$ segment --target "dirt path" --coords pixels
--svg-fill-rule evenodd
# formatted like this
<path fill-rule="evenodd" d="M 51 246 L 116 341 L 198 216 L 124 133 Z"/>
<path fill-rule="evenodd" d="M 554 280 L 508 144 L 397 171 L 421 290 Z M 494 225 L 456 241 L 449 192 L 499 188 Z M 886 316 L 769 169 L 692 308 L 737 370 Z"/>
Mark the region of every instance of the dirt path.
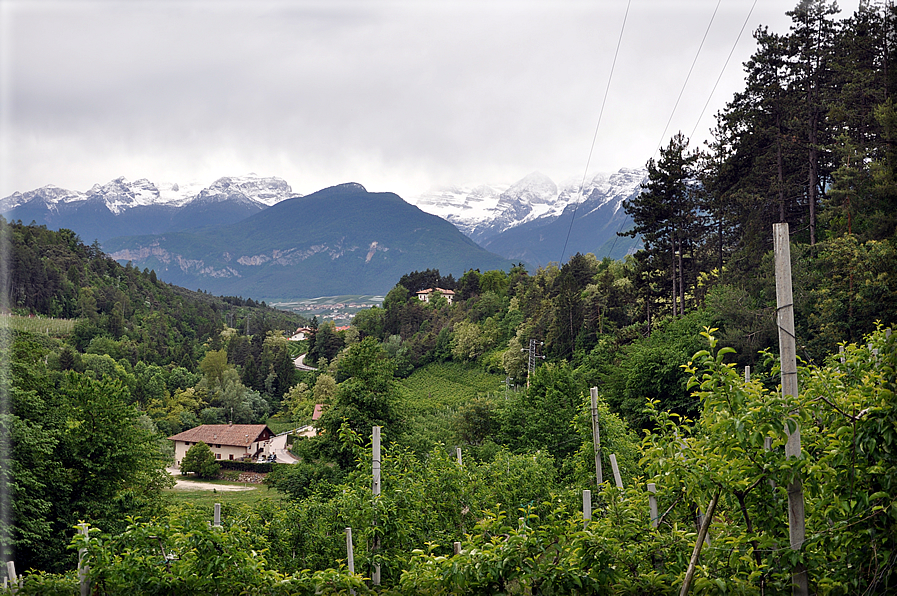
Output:
<path fill-rule="evenodd" d="M 216 490 L 220 492 L 225 491 L 245 491 L 257 489 L 258 485 L 237 486 L 233 485 L 226 485 L 188 480 L 182 480 L 180 472 L 176 467 L 171 467 L 166 470 L 176 479 L 175 490 L 207 490 L 209 491 Z"/>

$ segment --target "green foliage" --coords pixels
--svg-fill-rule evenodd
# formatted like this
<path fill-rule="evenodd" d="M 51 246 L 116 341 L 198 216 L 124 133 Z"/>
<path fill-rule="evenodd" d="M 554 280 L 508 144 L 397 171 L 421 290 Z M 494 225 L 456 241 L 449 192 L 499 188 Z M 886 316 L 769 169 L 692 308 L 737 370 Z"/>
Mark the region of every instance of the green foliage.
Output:
<path fill-rule="evenodd" d="M 215 455 L 207 444 L 200 441 L 190 447 L 181 462 L 180 469 L 182 474 L 193 473 L 202 478 L 215 478 L 218 474 L 220 467 L 216 460 Z"/>
<path fill-rule="evenodd" d="M 322 434 L 308 442 L 308 455 L 314 459 L 322 458 L 328 461 L 337 462 L 344 470 L 353 463 L 353 451 L 339 438 L 344 424 L 355 433 L 369 433 L 372 426 L 382 426 L 390 428 L 394 433 L 401 430 L 401 419 L 394 377 L 394 366 L 375 339 L 369 337 L 349 347 L 337 365 L 337 378 L 341 381 L 338 385 L 334 402 L 317 422 Z"/>
<path fill-rule="evenodd" d="M 725 577 L 733 585 L 763 585 L 772 590 L 788 590 L 791 564 L 802 560 L 821 593 L 887 592 L 897 580 L 893 571 L 895 524 L 893 493 L 894 454 L 889 446 L 896 437 L 892 378 L 897 356 L 897 343 L 880 332 L 869 340 L 882 356 L 878 363 L 867 348 L 848 346 L 844 364 L 835 361 L 824 367 L 808 367 L 800 370 L 800 396 L 784 396 L 757 381 L 745 382 L 731 364 L 723 362 L 730 349 L 716 350 L 717 341 L 708 330 L 710 349 L 698 353 L 687 368 L 703 409 L 697 423 L 659 414 L 659 430 L 646 436 L 642 463 L 657 484 L 660 507 L 669 502 L 672 519 L 689 514 L 678 507 L 688 503 L 706 503 L 715 491 L 722 495 L 711 532 L 715 542 L 734 554 L 725 561 L 713 562 L 716 552 L 711 550 L 701 573 L 710 577 Z M 788 550 L 787 488 L 795 477 L 801 478 L 805 503 L 807 539 L 798 551 Z M 783 448 L 789 432 L 800 426 L 802 450 L 800 457 L 786 458 Z"/>
<path fill-rule="evenodd" d="M 273 473 L 266 478 L 266 483 L 294 500 L 300 500 L 316 492 L 325 491 L 333 491 L 329 487 L 339 484 L 346 474 L 335 465 L 321 465 L 304 462 L 300 462 L 295 464 L 278 466 Z"/>
<path fill-rule="evenodd" d="M 23 568 L 57 570 L 69 568 L 73 560 L 65 548 L 75 523 L 87 519 L 112 531 L 120 527 L 127 514 L 157 514 L 161 508 L 161 490 L 172 483 L 165 469 L 167 459 L 160 448 L 154 429 L 133 405 L 127 387 L 114 377 L 83 374 L 72 371 L 57 373 L 47 371 L 43 363 L 46 349 L 24 336 L 17 336 L 10 346 L 11 358 L 6 382 L 10 383 L 11 413 L 1 417 L 10 437 L 10 460 L 5 464 L 11 472 L 10 485 L 15 523 L 11 530 L 17 563 Z"/>
<path fill-rule="evenodd" d="M 43 333 L 53 337 L 64 337 L 70 334 L 73 330 L 77 320 L 73 319 L 63 319 L 40 316 L 27 316 L 9 315 L 6 321 L 11 330 L 38 334 Z"/>
<path fill-rule="evenodd" d="M 580 439 L 572 423 L 578 412 L 585 389 L 577 384 L 571 368 L 565 364 L 557 365 L 552 363 L 537 368 L 531 378 L 530 387 L 524 391 L 512 393 L 507 400 L 499 401 L 497 416 L 500 422 L 499 441 L 517 452 L 524 452 L 545 449 L 556 459 L 561 460 L 572 454 L 580 446 Z"/>
<path fill-rule="evenodd" d="M 658 400 L 660 409 L 686 415 L 694 415 L 697 411 L 697 402 L 691 397 L 687 388 L 687 377 L 680 365 L 701 348 L 698 331 L 709 322 L 707 313 L 698 311 L 681 318 L 667 320 L 664 325 L 642 341 L 634 342 L 617 351 L 608 350 L 604 345 L 597 346 L 583 367 L 595 367 L 601 374 L 590 379 L 591 384 L 599 386 L 608 403 L 635 427 L 651 427 L 651 420 L 645 409 L 648 401 Z"/>
<path fill-rule="evenodd" d="M 409 378 L 397 381 L 397 389 L 403 408 L 407 410 L 422 411 L 437 409 L 444 406 L 457 407 L 485 394 L 501 391 L 504 376 L 486 373 L 474 366 L 457 363 L 434 364 L 416 369 Z"/>
<path fill-rule="evenodd" d="M 304 571 L 286 575 L 271 569 L 264 554 L 265 543 L 260 537 L 251 535 L 238 525 L 227 522 L 221 527 L 211 527 L 206 519 L 188 511 L 164 524 L 134 521 L 119 535 L 106 535 L 92 528 L 89 539 L 78 536 L 72 546 L 87 549 L 85 563 L 89 565 L 94 589 L 103 594 L 137 593 L 142 594 L 227 595 L 260 594 L 290 595 L 343 594 L 368 592 L 361 576 L 351 574 L 344 570 Z"/>

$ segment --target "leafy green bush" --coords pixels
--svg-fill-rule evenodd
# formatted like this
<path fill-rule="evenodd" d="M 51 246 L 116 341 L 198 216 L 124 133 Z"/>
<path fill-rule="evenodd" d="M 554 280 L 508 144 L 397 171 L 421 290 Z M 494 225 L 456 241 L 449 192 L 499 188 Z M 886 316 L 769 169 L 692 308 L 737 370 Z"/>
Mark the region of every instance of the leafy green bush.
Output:
<path fill-rule="evenodd" d="M 194 473 L 198 476 L 204 478 L 216 478 L 220 468 L 214 454 L 208 445 L 203 442 L 198 442 L 189 448 L 181 462 L 180 469 L 182 473 Z"/>

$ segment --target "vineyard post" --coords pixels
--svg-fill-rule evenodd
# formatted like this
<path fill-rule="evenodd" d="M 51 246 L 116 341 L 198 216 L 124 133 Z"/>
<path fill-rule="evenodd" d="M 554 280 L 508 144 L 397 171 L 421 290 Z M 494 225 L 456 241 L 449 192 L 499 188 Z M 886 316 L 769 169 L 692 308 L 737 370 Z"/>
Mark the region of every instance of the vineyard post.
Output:
<path fill-rule="evenodd" d="M 351 527 L 345 527 L 346 540 L 347 558 L 348 568 L 351 573 L 355 574 L 354 555 L 353 545 L 352 538 L 352 531 Z"/>
<path fill-rule="evenodd" d="M 381 491 L 381 471 L 380 426 L 374 426 L 372 430 L 372 471 L 373 477 L 372 490 L 376 507 Z M 375 563 L 371 578 L 374 585 L 380 585 L 380 563 Z M 376 556 L 380 548 L 380 536 L 375 530 L 372 550 Z M 377 523 L 375 514 L 374 527 Z"/>
<path fill-rule="evenodd" d="M 89 571 L 89 567 L 84 562 L 87 552 L 87 548 L 81 548 L 78 553 L 79 557 L 78 562 L 78 573 L 81 596 L 88 596 L 90 592 Z M 78 533 L 88 538 L 88 529 L 86 523 L 78 524 Z"/>
<path fill-rule="evenodd" d="M 787 223 L 774 224 L 774 243 L 778 334 L 780 349 L 781 371 L 781 380 L 783 396 L 798 397 L 798 387 L 791 266 L 789 228 Z M 787 487 L 790 546 L 792 550 L 801 550 L 805 539 L 805 522 L 804 499 L 800 475 L 795 474 Z M 808 571 L 802 563 L 797 563 L 792 572 L 792 596 L 806 596 L 808 592 Z M 793 421 L 795 431 L 789 432 L 787 419 L 784 427 L 788 436 L 785 448 L 786 458 L 800 457 L 801 453 L 800 427 Z"/>
<path fill-rule="evenodd" d="M 613 474 L 617 488 L 623 490 L 623 485 L 615 454 L 610 454 L 610 460 Z"/>
<path fill-rule="evenodd" d="M 461 554 L 461 542 L 457 541 L 456 540 L 453 544 L 453 551 L 454 555 L 458 555 Z"/>
<path fill-rule="evenodd" d="M 583 520 L 584 525 L 584 529 L 588 527 L 589 521 L 591 520 L 592 514 L 591 491 L 587 489 L 582 491 Z"/>
<path fill-rule="evenodd" d="M 647 489 L 649 493 L 649 506 L 651 527 L 656 529 L 658 526 L 658 512 L 656 496 L 656 487 L 654 483 L 647 483 Z"/>
<path fill-rule="evenodd" d="M 595 464 L 597 485 L 600 487 L 603 482 L 603 474 L 601 458 L 600 438 L 600 434 L 598 422 L 598 411 L 597 402 L 598 388 L 593 386 L 590 390 L 591 404 L 591 416 Z"/>
<path fill-rule="evenodd" d="M 462 459 L 462 452 L 460 447 L 456 447 L 456 454 L 457 462 L 459 466 L 463 466 Z"/>
<path fill-rule="evenodd" d="M 4 578 L 3 588 L 7 590 L 8 586 L 12 594 L 16 593 L 17 577 L 14 561 L 6 561 L 7 574 L 7 578 Z M 7 580 L 9 580 L 9 585 L 7 584 Z"/>
<path fill-rule="evenodd" d="M 718 489 L 711 502 L 708 508 L 707 514 L 704 518 L 700 526 L 695 546 L 692 553 L 686 575 L 680 592 L 680 596 L 684 596 L 688 593 L 695 571 L 699 554 L 707 536 L 707 532 L 717 505 L 720 494 L 720 490 Z"/>
<path fill-rule="evenodd" d="M 216 528 L 221 526 L 221 503 L 214 503 L 214 522 L 213 524 Z"/>

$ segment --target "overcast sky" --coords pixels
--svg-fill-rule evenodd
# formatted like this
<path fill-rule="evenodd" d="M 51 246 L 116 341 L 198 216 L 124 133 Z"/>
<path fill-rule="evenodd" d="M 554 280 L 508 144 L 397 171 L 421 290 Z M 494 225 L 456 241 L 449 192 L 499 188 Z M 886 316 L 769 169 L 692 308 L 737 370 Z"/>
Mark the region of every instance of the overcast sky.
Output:
<path fill-rule="evenodd" d="M 211 182 L 220 176 L 253 173 L 283 177 L 296 192 L 306 193 L 351 180 L 373 191 L 394 191 L 408 199 L 433 186 L 450 183 L 511 183 L 537 169 L 558 181 L 584 175 L 628 0 L 476 1 L 420 0 L 396 1 L 98 1 L 0 0 L 0 197 L 50 184 L 79 191 L 120 176 L 161 182 Z M 743 63 L 755 49 L 752 33 L 761 24 L 784 34 L 795 1 L 758 0 L 717 90 L 710 93 L 755 0 L 632 0 L 588 174 L 643 166 L 659 145 L 680 129 L 698 143 L 707 137 L 715 114 L 743 84 Z M 719 8 L 668 132 L 662 134 L 717 4 Z M 840 1 L 843 18 L 856 8 L 857 0 Z"/>

